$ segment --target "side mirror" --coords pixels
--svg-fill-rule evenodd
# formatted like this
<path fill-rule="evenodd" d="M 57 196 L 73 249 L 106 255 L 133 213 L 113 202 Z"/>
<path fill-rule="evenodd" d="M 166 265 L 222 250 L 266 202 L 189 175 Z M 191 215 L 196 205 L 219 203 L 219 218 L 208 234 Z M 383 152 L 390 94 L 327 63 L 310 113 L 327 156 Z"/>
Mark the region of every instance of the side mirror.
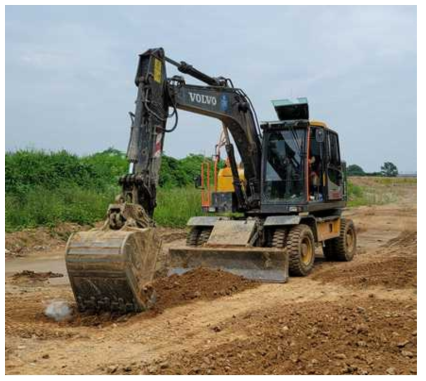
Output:
<path fill-rule="evenodd" d="M 325 134 L 323 129 L 321 128 L 317 128 L 315 132 L 315 138 L 318 143 L 321 143 L 325 141 Z"/>
<path fill-rule="evenodd" d="M 195 188 L 201 188 L 201 175 L 197 175 L 194 179 L 194 184 Z"/>

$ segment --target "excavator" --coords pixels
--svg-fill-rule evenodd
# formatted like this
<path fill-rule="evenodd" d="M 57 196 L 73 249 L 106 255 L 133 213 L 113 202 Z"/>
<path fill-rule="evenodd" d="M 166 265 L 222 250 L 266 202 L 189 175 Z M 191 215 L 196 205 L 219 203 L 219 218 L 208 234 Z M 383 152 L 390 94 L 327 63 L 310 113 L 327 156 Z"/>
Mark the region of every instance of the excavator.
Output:
<path fill-rule="evenodd" d="M 338 134 L 322 122 L 309 120 L 309 105 L 305 98 L 272 101 L 278 120 L 259 123 L 251 100 L 243 90 L 235 87 L 230 78 L 209 76 L 185 62 L 178 62 L 166 56 L 163 48 L 154 48 L 140 55 L 135 81 L 138 90 L 135 112 L 130 114 L 131 129 L 127 155 L 129 165 L 128 172 L 118 180 L 122 190 L 108 209 L 106 221 L 101 228 L 73 234 L 67 243 L 65 259 L 71 285 L 79 311 L 117 311 L 121 313 L 145 311 L 155 303 L 156 295 L 151 285 L 161 249 L 161 239 L 155 226 L 154 215 L 161 162 L 165 136 L 176 129 L 180 110 L 186 111 L 218 119 L 223 127 L 223 143 L 227 156 L 227 167 L 219 179 L 225 186 L 215 188 L 211 195 L 204 215 L 192 217 L 188 222 L 189 231 L 185 245 L 169 249 L 169 274 L 181 274 L 201 266 L 225 271 L 258 281 L 286 283 L 290 276 L 307 276 L 313 269 L 316 248 L 321 247 L 326 260 L 351 261 L 356 252 L 356 230 L 353 222 L 341 216 L 347 202 L 346 169 L 341 157 Z M 166 63 L 175 66 L 179 72 L 197 79 L 202 85 L 188 84 L 182 75 L 167 78 Z M 238 166 L 236 150 L 242 162 Z"/>

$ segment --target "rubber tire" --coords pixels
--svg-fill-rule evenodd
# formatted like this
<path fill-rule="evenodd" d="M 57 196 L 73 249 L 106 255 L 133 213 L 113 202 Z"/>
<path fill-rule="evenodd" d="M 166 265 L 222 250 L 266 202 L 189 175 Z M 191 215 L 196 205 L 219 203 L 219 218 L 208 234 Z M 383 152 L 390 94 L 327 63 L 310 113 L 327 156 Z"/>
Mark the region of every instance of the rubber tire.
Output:
<path fill-rule="evenodd" d="M 352 260 L 356 253 L 357 243 L 356 232 L 353 221 L 349 219 L 341 219 L 340 236 L 326 241 L 323 250 L 324 255 L 327 260 L 342 261 L 348 262 Z M 353 236 L 353 247 L 352 251 L 348 251 L 347 244 L 346 245 L 347 232 L 351 229 Z"/>
<path fill-rule="evenodd" d="M 279 228 L 274 229 L 273 233 L 271 235 L 270 239 L 271 239 L 270 243 L 271 247 L 280 248 L 284 248 L 285 246 L 285 241 L 287 234 L 287 230 L 289 229 L 279 227 Z"/>
<path fill-rule="evenodd" d="M 198 237 L 197 245 L 200 246 L 204 245 L 208 240 L 210 236 L 213 229 L 212 227 L 203 227 Z"/>
<path fill-rule="evenodd" d="M 208 240 L 212 231 L 212 227 L 199 227 L 197 226 L 192 228 L 188 234 L 186 241 L 186 245 L 189 246 L 201 246 L 205 244 Z"/>
<path fill-rule="evenodd" d="M 311 229 L 308 225 L 302 224 L 294 226 L 289 230 L 286 241 L 286 247 L 289 257 L 289 272 L 291 276 L 307 276 L 312 270 L 314 265 L 315 259 L 315 242 L 313 233 Z M 310 241 L 312 252 L 312 258 L 309 264 L 304 264 L 302 260 L 302 241 L 305 239 L 311 240 Z"/>
<path fill-rule="evenodd" d="M 186 243 L 187 246 L 197 246 L 198 242 L 198 238 L 201 232 L 201 230 L 197 227 L 193 227 L 190 231 L 187 236 Z"/>

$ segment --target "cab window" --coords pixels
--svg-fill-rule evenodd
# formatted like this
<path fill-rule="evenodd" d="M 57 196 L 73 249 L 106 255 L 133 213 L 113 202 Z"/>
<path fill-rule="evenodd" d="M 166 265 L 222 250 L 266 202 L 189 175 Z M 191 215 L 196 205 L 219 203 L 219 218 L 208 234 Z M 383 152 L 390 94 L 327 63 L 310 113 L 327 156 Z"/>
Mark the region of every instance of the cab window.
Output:
<path fill-rule="evenodd" d="M 306 129 L 296 128 L 282 130 L 269 132 L 265 137 L 266 145 L 266 157 L 264 177 L 264 190 L 263 194 L 266 202 L 300 202 L 305 200 L 304 189 L 304 162 L 303 155 Z"/>
<path fill-rule="evenodd" d="M 330 131 L 328 133 L 328 140 L 327 144 L 328 156 L 327 183 L 327 192 L 328 200 L 341 200 L 343 197 L 343 175 L 342 171 L 340 154 L 338 137 L 338 135 Z"/>
<path fill-rule="evenodd" d="M 330 132 L 328 141 L 329 145 L 329 154 L 330 164 L 334 166 L 338 166 L 338 168 L 341 164 L 338 136 L 334 133 Z"/>

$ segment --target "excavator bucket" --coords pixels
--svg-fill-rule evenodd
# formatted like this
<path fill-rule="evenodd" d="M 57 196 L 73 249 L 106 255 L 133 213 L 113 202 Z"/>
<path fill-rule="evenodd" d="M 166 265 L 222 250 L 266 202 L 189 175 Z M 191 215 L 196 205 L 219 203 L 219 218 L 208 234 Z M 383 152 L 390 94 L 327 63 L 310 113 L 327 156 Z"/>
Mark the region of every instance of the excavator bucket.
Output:
<path fill-rule="evenodd" d="M 74 233 L 69 239 L 66 249 L 66 265 L 72 289 L 80 311 L 116 311 L 121 313 L 142 311 L 148 309 L 155 301 L 155 296 L 149 283 L 153 278 L 158 255 L 161 245 L 161 240 L 157 235 L 154 228 L 126 228 L 121 230 L 110 230 L 94 229 L 90 231 Z"/>
<path fill-rule="evenodd" d="M 285 283 L 288 279 L 288 256 L 284 249 L 253 247 L 243 247 L 239 248 L 231 247 L 187 247 L 170 249 L 170 260 L 169 275 L 176 274 L 181 274 L 199 267 L 203 267 L 223 270 L 244 277 L 248 279 L 271 283 Z"/>

